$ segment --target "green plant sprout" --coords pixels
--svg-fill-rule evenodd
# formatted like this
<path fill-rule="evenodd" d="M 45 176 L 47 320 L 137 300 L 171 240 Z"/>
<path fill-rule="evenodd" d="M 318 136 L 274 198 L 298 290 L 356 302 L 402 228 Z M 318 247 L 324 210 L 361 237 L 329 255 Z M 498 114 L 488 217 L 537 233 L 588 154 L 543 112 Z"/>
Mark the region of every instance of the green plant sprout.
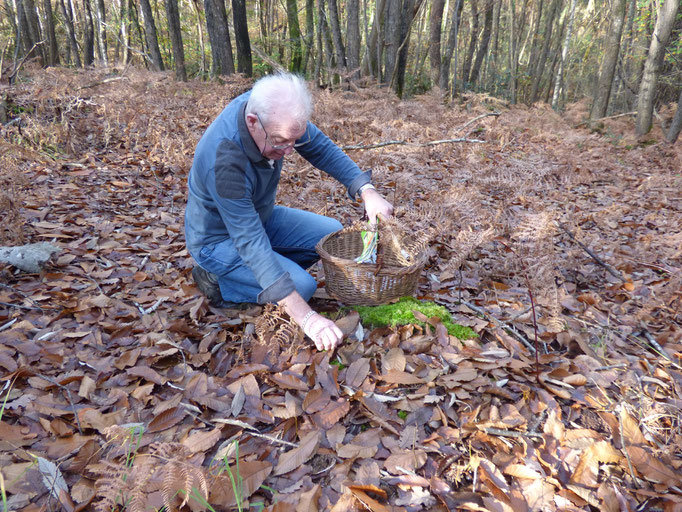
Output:
<path fill-rule="evenodd" d="M 223 460 L 224 466 L 219 473 L 220 474 L 223 470 L 227 472 L 230 479 L 237 506 L 239 512 L 243 512 L 243 503 L 244 499 L 243 494 L 243 481 L 239 469 L 239 445 L 238 440 L 234 440 L 235 450 L 235 461 L 236 477 L 227 461 L 227 455 L 223 455 Z"/>
<path fill-rule="evenodd" d="M 412 297 L 404 297 L 395 303 L 377 306 L 355 306 L 351 308 L 359 313 L 363 325 L 368 325 L 372 327 L 394 327 L 402 325 L 415 324 L 425 327 L 425 323 L 417 320 L 412 311 L 418 311 L 430 318 L 435 317 L 439 318 L 450 334 L 460 339 L 468 339 L 477 337 L 476 333 L 470 328 L 454 323 L 448 310 L 444 307 L 429 301 L 422 302 Z"/>

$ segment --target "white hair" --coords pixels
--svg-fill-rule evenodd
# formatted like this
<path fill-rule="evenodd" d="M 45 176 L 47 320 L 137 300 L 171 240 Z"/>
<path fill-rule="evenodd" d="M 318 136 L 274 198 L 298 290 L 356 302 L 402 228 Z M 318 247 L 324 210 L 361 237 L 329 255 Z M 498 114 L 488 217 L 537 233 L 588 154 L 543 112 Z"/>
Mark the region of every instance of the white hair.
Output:
<path fill-rule="evenodd" d="M 257 80 L 252 89 L 246 108 L 246 114 L 257 114 L 264 125 L 276 113 L 285 113 L 289 119 L 296 121 L 303 127 L 311 117 L 313 106 L 312 96 L 303 78 L 298 75 L 285 72 L 279 72 L 275 74 L 268 75 Z"/>

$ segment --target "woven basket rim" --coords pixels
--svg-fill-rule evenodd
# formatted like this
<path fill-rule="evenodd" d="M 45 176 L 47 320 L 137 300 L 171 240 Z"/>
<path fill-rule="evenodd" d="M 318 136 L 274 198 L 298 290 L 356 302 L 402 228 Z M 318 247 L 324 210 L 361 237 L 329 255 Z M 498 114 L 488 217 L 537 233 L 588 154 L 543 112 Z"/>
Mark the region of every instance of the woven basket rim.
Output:
<path fill-rule="evenodd" d="M 316 246 L 316 250 L 322 259 L 335 264 L 360 270 L 367 271 L 376 270 L 377 264 L 364 262 L 359 264 L 353 260 L 332 255 L 324 247 L 325 241 L 343 234 L 348 234 L 347 230 L 341 229 L 325 236 L 320 240 Z M 415 262 L 408 266 L 399 266 L 383 265 L 375 275 L 391 276 L 409 274 L 415 271 L 415 269 L 423 267 L 426 260 L 426 255 L 423 250 L 415 256 Z"/>

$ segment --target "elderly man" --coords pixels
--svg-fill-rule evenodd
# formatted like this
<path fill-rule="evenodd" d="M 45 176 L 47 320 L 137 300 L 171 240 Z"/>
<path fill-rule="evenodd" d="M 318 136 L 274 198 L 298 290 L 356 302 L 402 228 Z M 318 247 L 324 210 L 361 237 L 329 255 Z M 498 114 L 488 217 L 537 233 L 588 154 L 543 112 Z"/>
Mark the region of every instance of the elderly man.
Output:
<path fill-rule="evenodd" d="M 323 236 L 342 228 L 335 219 L 274 204 L 284 157 L 295 150 L 310 163 L 345 185 L 351 198 L 362 197 L 369 220 L 374 221 L 378 215 L 391 216 L 393 208 L 370 184 L 370 173 L 364 172 L 309 120 L 312 112 L 312 99 L 303 78 L 287 73 L 280 73 L 259 79 L 250 91 L 232 100 L 205 132 L 198 144 L 188 180 L 189 193 L 185 216 L 186 246 L 197 264 L 192 273 L 199 288 L 217 306 L 229 307 L 239 303 L 279 303 L 314 342 L 318 350 L 334 348 L 342 339 L 342 333 L 332 321 L 313 311 L 307 303 L 317 288 L 316 280 L 305 270 L 318 260 L 315 246 Z"/>

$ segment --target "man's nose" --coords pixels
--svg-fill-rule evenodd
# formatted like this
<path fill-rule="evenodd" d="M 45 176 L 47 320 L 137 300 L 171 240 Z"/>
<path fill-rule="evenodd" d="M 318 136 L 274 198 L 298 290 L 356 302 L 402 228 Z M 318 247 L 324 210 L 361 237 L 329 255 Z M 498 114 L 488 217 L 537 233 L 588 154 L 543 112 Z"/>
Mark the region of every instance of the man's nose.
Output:
<path fill-rule="evenodd" d="M 291 146 L 288 146 L 283 150 L 285 155 L 288 155 L 292 153 L 294 149 L 293 145 L 289 145 Z"/>

